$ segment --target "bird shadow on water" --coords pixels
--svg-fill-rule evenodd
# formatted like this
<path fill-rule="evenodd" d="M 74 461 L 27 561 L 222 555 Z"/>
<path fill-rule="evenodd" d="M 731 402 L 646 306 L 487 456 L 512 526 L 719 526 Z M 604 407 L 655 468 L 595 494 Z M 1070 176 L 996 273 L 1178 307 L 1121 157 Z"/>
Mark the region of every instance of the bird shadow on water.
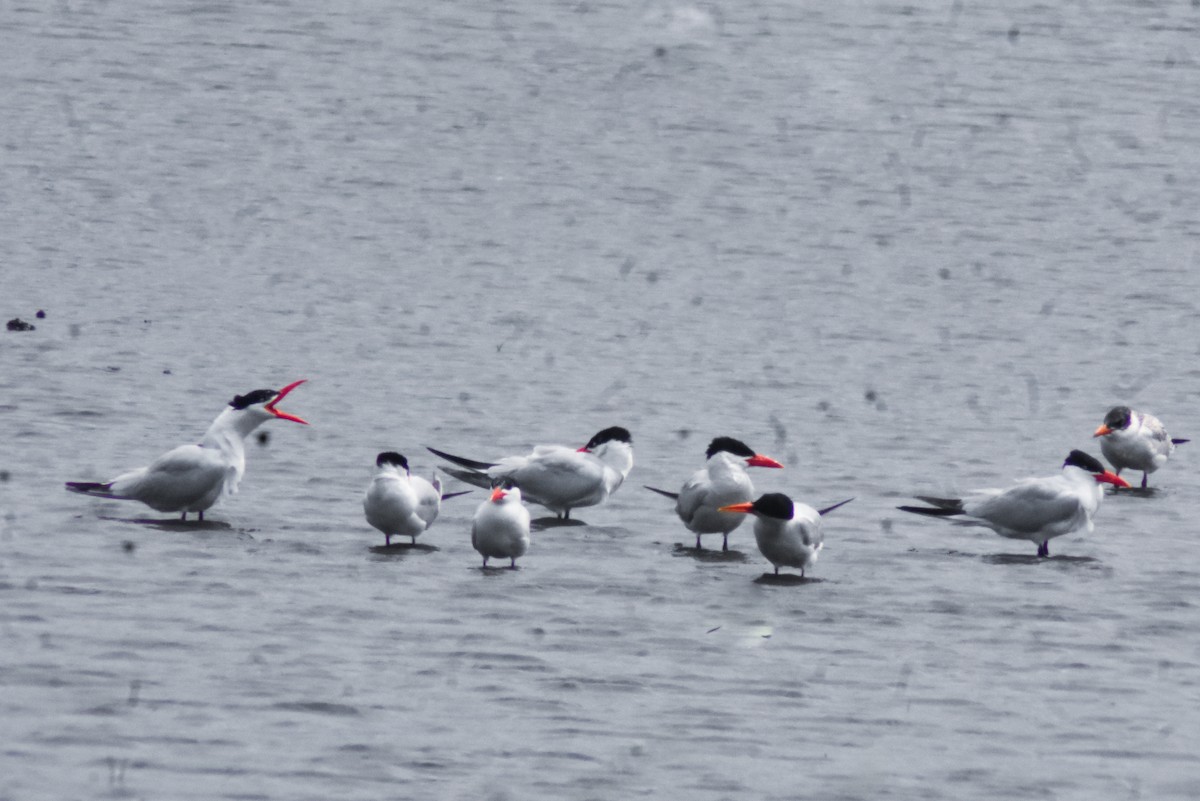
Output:
<path fill-rule="evenodd" d="M 541 531 L 550 529 L 561 528 L 580 527 L 588 525 L 585 521 L 574 519 L 564 519 L 556 517 L 543 517 L 530 520 L 530 530 Z"/>
<path fill-rule="evenodd" d="M 825 579 L 803 576 L 797 574 L 787 573 L 776 574 L 772 573 L 765 573 L 755 579 L 753 583 L 762 585 L 773 586 L 799 586 L 803 585 L 824 583 Z"/>
<path fill-rule="evenodd" d="M 676 557 L 689 557 L 701 562 L 712 563 L 740 563 L 748 561 L 745 553 L 735 550 L 726 551 L 693 547 L 680 543 L 675 543 L 672 555 Z"/>
<path fill-rule="evenodd" d="M 1032 554 L 988 554 L 980 557 L 984 563 L 999 565 L 1026 565 L 1055 564 L 1063 566 L 1070 565 L 1089 565 L 1098 566 L 1102 564 L 1096 558 L 1085 556 L 1059 555 L 1052 555 L 1048 557 L 1042 557 Z"/>
<path fill-rule="evenodd" d="M 473 570 L 477 570 L 483 577 L 496 577 L 516 573 L 522 569 L 520 565 L 512 566 L 508 564 L 496 565 L 478 566 Z"/>
<path fill-rule="evenodd" d="M 441 550 L 435 546 L 424 544 L 406 542 L 402 543 L 393 543 L 389 545 L 376 545 L 369 548 L 371 554 L 384 557 L 399 558 L 414 554 L 425 554 L 437 552 Z"/>
<path fill-rule="evenodd" d="M 216 520 L 182 520 L 175 518 L 156 519 L 152 518 L 129 518 L 101 517 L 100 519 L 117 522 L 147 526 L 165 531 L 182 532 L 209 531 L 224 531 L 233 530 L 233 526 L 228 522 Z"/>
<path fill-rule="evenodd" d="M 1112 496 L 1127 497 L 1133 497 L 1149 499 L 1164 496 L 1169 493 L 1156 487 L 1141 487 L 1135 486 L 1127 488 L 1119 487 L 1114 487 L 1107 494 Z"/>

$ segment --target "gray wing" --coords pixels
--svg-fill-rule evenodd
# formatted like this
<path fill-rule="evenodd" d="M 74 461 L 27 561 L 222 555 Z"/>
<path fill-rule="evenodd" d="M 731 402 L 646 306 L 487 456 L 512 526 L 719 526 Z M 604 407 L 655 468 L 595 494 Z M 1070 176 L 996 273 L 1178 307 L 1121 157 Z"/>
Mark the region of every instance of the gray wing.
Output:
<path fill-rule="evenodd" d="M 1066 482 L 1054 479 L 1037 479 L 1023 482 L 1001 493 L 966 504 L 965 510 L 968 515 L 984 520 L 991 525 L 1019 534 L 1033 534 L 1048 528 L 1074 527 L 1086 516 L 1079 497 Z"/>

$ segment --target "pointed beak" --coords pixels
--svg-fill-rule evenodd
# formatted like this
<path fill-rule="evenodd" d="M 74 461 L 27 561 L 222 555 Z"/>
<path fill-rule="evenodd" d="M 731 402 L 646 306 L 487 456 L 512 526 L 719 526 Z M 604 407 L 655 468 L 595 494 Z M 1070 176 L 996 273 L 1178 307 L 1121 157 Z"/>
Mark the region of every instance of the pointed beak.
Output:
<path fill-rule="evenodd" d="M 1101 424 L 1094 432 L 1093 437 L 1098 437 L 1107 435 L 1112 433 L 1112 429 L 1105 424 Z"/>
<path fill-rule="evenodd" d="M 278 410 L 275 406 L 293 390 L 301 384 L 305 383 L 306 379 L 301 379 L 286 386 L 269 402 L 263 407 L 269 412 L 280 419 L 287 420 L 307 425 L 307 421 L 297 416 Z"/>
<path fill-rule="evenodd" d="M 783 464 L 767 456 L 759 454 L 756 454 L 747 460 L 747 465 L 753 467 L 776 468 L 784 468 Z"/>
<path fill-rule="evenodd" d="M 583 453 L 590 453 L 590 452 L 587 446 L 583 446 L 583 447 L 578 448 L 576 452 Z"/>
<path fill-rule="evenodd" d="M 1111 472 L 1107 471 L 1095 476 L 1097 483 L 1109 483 L 1116 487 L 1130 488 L 1130 484 L 1126 480 Z"/>
<path fill-rule="evenodd" d="M 491 502 L 498 502 L 504 498 L 507 494 L 503 487 L 497 486 L 492 491 L 489 498 Z"/>
<path fill-rule="evenodd" d="M 729 512 L 750 513 L 753 509 L 753 502 L 743 502 L 719 507 L 718 511 L 723 512 Z"/>

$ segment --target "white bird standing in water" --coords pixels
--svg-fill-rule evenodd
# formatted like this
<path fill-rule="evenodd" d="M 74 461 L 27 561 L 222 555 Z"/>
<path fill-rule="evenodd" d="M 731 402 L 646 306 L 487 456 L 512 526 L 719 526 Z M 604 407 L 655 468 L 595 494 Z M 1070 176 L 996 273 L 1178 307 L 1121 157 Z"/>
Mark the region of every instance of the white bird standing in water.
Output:
<path fill-rule="evenodd" d="M 728 534 L 739 526 L 746 517 L 742 514 L 722 511 L 720 507 L 752 500 L 754 496 L 754 488 L 745 468 L 750 467 L 783 468 L 782 464 L 770 457 L 759 454 L 739 440 L 725 435 L 712 440 L 706 452 L 707 461 L 704 467 L 694 473 L 677 493 L 646 486 L 649 490 L 676 500 L 676 512 L 688 530 L 696 534 L 696 549 L 701 550 L 701 535 L 715 533 L 723 534 L 723 551 L 728 551 Z"/>
<path fill-rule="evenodd" d="M 822 516 L 850 502 L 852 498 L 819 510 L 805 504 L 793 502 L 787 495 L 780 493 L 766 493 L 753 502 L 745 502 L 722 507 L 720 511 L 755 514 L 754 534 L 760 551 L 772 564 L 776 576 L 781 566 L 799 568 L 803 579 L 807 567 L 815 563 L 823 546 Z"/>
<path fill-rule="evenodd" d="M 159 512 L 180 512 L 184 521 L 189 512 L 196 512 L 203 521 L 203 511 L 214 505 L 219 498 L 236 492 L 245 469 L 244 438 L 267 420 L 279 419 L 308 424 L 304 419 L 277 409 L 277 404 L 305 380 L 292 382 L 281 390 L 262 389 L 236 396 L 210 426 L 199 444 L 181 445 L 155 459 L 150 465 L 126 472 L 107 482 L 66 482 L 66 490 L 95 497 L 139 501 Z"/>
<path fill-rule="evenodd" d="M 433 453 L 466 469 L 442 468 L 448 473 L 465 482 L 488 489 L 499 482 L 521 488 L 525 501 L 547 507 L 562 519 L 569 519 L 572 509 L 600 504 L 619 488 L 633 466 L 633 454 L 631 436 L 628 430 L 617 425 L 597 432 L 581 449 L 552 445 L 538 445 L 529 455 L 504 457 L 497 463 L 482 462 L 428 448 Z"/>
<path fill-rule="evenodd" d="M 530 513 L 523 503 L 521 491 L 518 487 L 499 485 L 493 489 L 489 498 L 478 507 L 472 522 L 472 545 L 483 557 L 483 567 L 487 568 L 488 558 L 509 558 L 512 569 L 516 567 L 515 560 L 526 553 L 530 543 Z"/>
<path fill-rule="evenodd" d="M 417 536 L 426 531 L 438 517 L 443 496 L 440 480 L 435 476 L 431 482 L 410 472 L 407 459 L 399 453 L 390 451 L 378 454 L 376 462 L 378 469 L 362 500 L 366 521 L 385 535 L 385 544 L 391 546 L 390 537 L 394 535 L 409 536 L 415 546 Z"/>
<path fill-rule="evenodd" d="M 1101 438 L 1100 443 L 1102 454 L 1113 466 L 1117 475 L 1125 468 L 1143 471 L 1141 488 L 1147 487 L 1149 473 L 1154 472 L 1165 464 L 1173 453 L 1176 445 L 1186 443 L 1188 439 L 1171 438 L 1160 420 L 1152 415 L 1136 411 L 1126 406 L 1118 406 L 1111 409 L 1092 436 Z"/>
<path fill-rule="evenodd" d="M 916 496 L 932 507 L 900 506 L 899 510 L 935 517 L 965 516 L 972 523 L 988 527 L 1003 537 L 1028 540 L 1036 544 L 1038 557 L 1049 557 L 1049 540 L 1084 528 L 1090 533 L 1094 528 L 1093 517 L 1098 510 L 1103 496 L 1102 483 L 1128 488 L 1128 482 L 1105 469 L 1097 459 L 1079 450 L 1072 450 L 1064 462 L 1062 472 L 1053 476 L 1023 479 L 1008 489 L 979 489 L 963 499 Z"/>

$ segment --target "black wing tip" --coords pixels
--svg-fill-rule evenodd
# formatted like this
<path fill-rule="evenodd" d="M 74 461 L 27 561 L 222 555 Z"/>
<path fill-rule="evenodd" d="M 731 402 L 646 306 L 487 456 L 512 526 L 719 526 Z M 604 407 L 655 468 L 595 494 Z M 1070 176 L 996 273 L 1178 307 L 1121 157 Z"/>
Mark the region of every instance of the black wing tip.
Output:
<path fill-rule="evenodd" d="M 463 482 L 480 488 L 487 489 L 491 487 L 492 479 L 485 473 L 473 470 L 442 466 L 440 469 L 447 474 Z"/>
<path fill-rule="evenodd" d="M 817 511 L 819 515 L 823 516 L 830 512 L 855 500 L 855 497 L 850 498 Z"/>
<path fill-rule="evenodd" d="M 84 482 L 65 482 L 65 490 L 82 494 L 97 495 L 103 495 L 107 496 L 111 490 L 112 483 Z"/>
<path fill-rule="evenodd" d="M 1176 445 L 1183 444 L 1190 442 L 1190 439 L 1184 438 L 1171 438 L 1171 443 Z"/>
<path fill-rule="evenodd" d="M 962 500 L 957 498 L 941 498 L 930 496 L 914 496 L 919 500 L 941 509 L 953 510 L 956 514 L 964 511 Z"/>
<path fill-rule="evenodd" d="M 644 488 L 661 495 L 672 499 L 677 500 L 680 494 L 671 492 L 646 485 L 643 484 Z"/>
<path fill-rule="evenodd" d="M 437 456 L 451 462 L 470 469 L 484 471 L 494 466 L 494 463 L 487 463 L 458 456 L 451 454 L 426 446 L 426 449 Z"/>
<path fill-rule="evenodd" d="M 470 490 L 466 490 L 462 491 L 442 493 L 441 500 L 445 500 L 456 497 L 469 494 L 473 491 Z"/>
<path fill-rule="evenodd" d="M 929 516 L 940 517 L 954 516 L 962 513 L 953 509 L 934 507 L 898 506 L 896 508 L 902 511 Z"/>

